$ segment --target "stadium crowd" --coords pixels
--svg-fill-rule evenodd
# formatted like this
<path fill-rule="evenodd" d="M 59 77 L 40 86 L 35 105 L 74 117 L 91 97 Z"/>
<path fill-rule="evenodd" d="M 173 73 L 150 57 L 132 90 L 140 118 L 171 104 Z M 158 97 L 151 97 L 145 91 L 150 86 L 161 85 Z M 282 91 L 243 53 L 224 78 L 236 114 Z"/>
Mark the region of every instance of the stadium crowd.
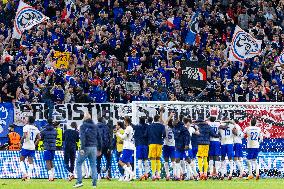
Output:
<path fill-rule="evenodd" d="M 249 1 L 241 0 L 146 0 L 93 0 L 75 1 L 76 6 L 72 8 L 72 14 L 68 16 L 64 0 L 26 0 L 26 2 L 45 14 L 50 19 L 34 27 L 23 34 L 21 40 L 11 39 L 12 31 L 18 0 L 1 1 L 0 12 L 0 51 L 2 55 L 0 70 L 1 102 L 19 101 L 23 103 L 40 102 L 48 103 L 93 102 L 99 103 L 106 102 L 126 103 L 133 101 L 173 101 L 177 100 L 190 101 L 248 101 L 252 102 L 263 101 L 283 101 L 284 83 L 284 66 L 276 63 L 277 58 L 283 49 L 284 41 L 284 0 L 253 0 Z M 249 59 L 244 62 L 234 62 L 228 61 L 228 50 L 235 25 L 238 25 L 258 39 L 262 40 L 262 55 Z M 181 65 L 184 59 L 195 61 L 206 61 L 208 86 L 204 89 L 190 88 L 182 88 L 180 83 Z M 193 46 L 185 43 L 191 18 L 197 10 L 202 11 L 199 15 L 199 23 L 200 31 Z M 53 66 L 57 60 L 53 58 L 55 51 L 70 52 L 71 57 L 67 68 Z M 137 83 L 141 86 L 127 87 L 127 82 Z M 169 23 L 168 18 L 174 18 L 173 23 Z M 3 56 L 7 53 L 12 56 Z"/>

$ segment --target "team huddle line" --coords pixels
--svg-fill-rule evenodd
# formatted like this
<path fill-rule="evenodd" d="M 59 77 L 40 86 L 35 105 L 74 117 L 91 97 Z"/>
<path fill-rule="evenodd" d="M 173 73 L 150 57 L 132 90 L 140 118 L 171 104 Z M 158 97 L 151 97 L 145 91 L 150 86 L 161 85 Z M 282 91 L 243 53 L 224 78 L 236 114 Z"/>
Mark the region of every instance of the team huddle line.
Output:
<path fill-rule="evenodd" d="M 210 117 L 207 121 L 200 118 L 194 121 L 182 114 L 178 116 L 173 112 L 168 116 L 167 120 L 163 120 L 164 108 L 160 107 L 160 113 L 152 117 L 140 117 L 137 125 L 132 124 L 131 117 L 125 117 L 123 122 L 117 122 L 113 135 L 115 139 L 118 158 L 119 171 L 121 175 L 118 181 L 130 181 L 135 178 L 135 174 L 133 170 L 134 152 L 138 161 L 138 174 L 139 180 L 147 180 L 150 176 L 153 181 L 161 179 L 161 170 L 162 168 L 161 157 L 165 159 L 164 167 L 166 175 L 166 180 L 207 180 L 208 177 L 222 180 L 227 176 L 230 181 L 233 176 L 233 172 L 237 172 L 236 167 L 238 168 L 239 178 L 243 178 L 246 174 L 243 167 L 243 162 L 242 139 L 247 138 L 247 155 L 248 175 L 247 179 L 253 179 L 253 167 L 255 171 L 256 180 L 260 179 L 257 160 L 260 144 L 263 140 L 263 136 L 259 127 L 257 127 L 257 121 L 253 118 L 248 126 L 243 131 L 239 125 L 237 120 L 230 120 L 224 116 L 221 121 L 217 121 L 215 117 Z M 53 161 L 56 148 L 55 144 L 57 134 L 52 124 L 52 120 L 48 120 L 48 124 L 41 133 L 34 124 L 34 118 L 30 116 L 29 123 L 23 129 L 24 135 L 21 141 L 22 145 L 20 161 L 20 166 L 23 176 L 23 180 L 27 180 L 32 177 L 33 165 L 33 159 L 35 152 L 35 147 L 41 139 L 43 140 L 45 149 L 44 154 L 50 182 L 54 180 L 55 171 Z M 78 187 L 82 186 L 82 165 L 85 159 L 89 159 L 92 172 L 93 186 L 96 187 L 97 177 L 100 174 L 100 170 L 97 176 L 96 159 L 96 155 L 101 156 L 102 148 L 102 134 L 99 129 L 102 122 L 103 118 L 98 119 L 99 123 L 95 125 L 89 114 L 85 114 L 83 124 L 80 128 L 80 133 L 81 149 L 76 161 L 78 181 L 73 187 Z M 73 129 L 69 134 L 70 138 L 74 138 L 72 148 L 76 148 L 76 142 L 79 138 L 79 133 Z M 69 175 L 69 180 L 74 179 L 74 167 L 75 155 L 72 166 L 66 165 Z M 28 172 L 25 167 L 25 160 L 28 156 Z M 229 165 L 229 172 L 227 172 L 227 162 Z M 198 163 L 198 167 L 196 167 L 196 159 Z M 54 144 L 50 144 L 51 139 Z M 108 179 L 112 176 L 108 174 Z"/>

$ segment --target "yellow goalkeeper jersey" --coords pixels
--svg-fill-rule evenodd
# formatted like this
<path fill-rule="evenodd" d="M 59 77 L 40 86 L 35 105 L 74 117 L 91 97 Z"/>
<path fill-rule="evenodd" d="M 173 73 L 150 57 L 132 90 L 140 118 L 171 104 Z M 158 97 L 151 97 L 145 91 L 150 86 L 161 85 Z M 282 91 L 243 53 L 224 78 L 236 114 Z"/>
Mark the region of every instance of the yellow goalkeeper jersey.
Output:
<path fill-rule="evenodd" d="M 116 135 L 116 147 L 118 152 L 122 152 L 123 148 L 123 140 L 119 137 Z M 121 128 L 118 132 L 122 135 L 124 134 L 124 130 L 122 129 Z"/>

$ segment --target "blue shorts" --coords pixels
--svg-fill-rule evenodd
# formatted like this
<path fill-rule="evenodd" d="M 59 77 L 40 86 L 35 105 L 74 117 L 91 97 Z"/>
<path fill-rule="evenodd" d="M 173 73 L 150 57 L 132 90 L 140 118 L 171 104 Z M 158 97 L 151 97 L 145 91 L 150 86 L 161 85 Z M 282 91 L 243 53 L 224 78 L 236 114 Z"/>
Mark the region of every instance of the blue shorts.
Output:
<path fill-rule="evenodd" d="M 136 158 L 140 160 L 144 160 L 148 159 L 148 146 L 144 145 L 140 145 L 136 147 Z"/>
<path fill-rule="evenodd" d="M 134 156 L 134 150 L 125 149 L 124 148 L 122 152 L 119 160 L 123 162 L 124 163 L 133 163 L 134 161 L 133 154 Z"/>
<path fill-rule="evenodd" d="M 44 153 L 43 158 L 45 161 L 50 160 L 48 161 L 53 161 L 55 156 L 55 151 L 51 150 L 45 150 Z"/>
<path fill-rule="evenodd" d="M 224 144 L 226 145 L 221 145 L 221 155 L 225 157 L 227 154 L 228 158 L 233 158 L 234 157 L 233 144 Z"/>
<path fill-rule="evenodd" d="M 218 141 L 210 141 L 209 152 L 209 156 L 221 156 L 221 143 Z"/>
<path fill-rule="evenodd" d="M 198 149 L 197 145 L 196 147 L 192 147 L 192 158 L 195 159 L 197 155 Z"/>
<path fill-rule="evenodd" d="M 175 158 L 175 147 L 173 146 L 169 146 L 165 145 L 164 147 L 163 145 L 163 158 L 171 158 L 171 159 Z"/>
<path fill-rule="evenodd" d="M 247 148 L 247 159 L 249 160 L 253 159 L 257 159 L 259 151 L 259 148 Z"/>
<path fill-rule="evenodd" d="M 35 155 L 35 150 L 30 150 L 22 149 L 21 152 L 21 156 L 26 157 L 32 157 L 32 159 Z"/>
<path fill-rule="evenodd" d="M 183 159 L 185 154 L 185 151 L 183 150 L 175 150 L 175 158 L 179 159 Z"/>
<path fill-rule="evenodd" d="M 194 159 L 193 158 L 193 154 L 192 149 L 187 150 L 185 151 L 185 155 L 184 158 Z"/>
<path fill-rule="evenodd" d="M 193 156 L 192 149 L 188 149 L 190 150 L 175 150 L 175 158 L 182 159 L 187 159 L 188 158 L 192 159 Z"/>
<path fill-rule="evenodd" d="M 243 157 L 242 144 L 238 143 L 235 143 L 234 146 L 234 157 Z"/>

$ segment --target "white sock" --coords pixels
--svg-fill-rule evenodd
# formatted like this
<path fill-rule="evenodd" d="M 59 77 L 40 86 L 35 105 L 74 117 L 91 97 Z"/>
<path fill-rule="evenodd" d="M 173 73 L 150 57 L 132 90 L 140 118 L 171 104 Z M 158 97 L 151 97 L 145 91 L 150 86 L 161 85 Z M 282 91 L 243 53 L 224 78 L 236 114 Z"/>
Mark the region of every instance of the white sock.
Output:
<path fill-rule="evenodd" d="M 171 167 L 173 168 L 173 175 L 175 178 L 176 172 L 176 164 L 173 160 L 171 163 Z"/>
<path fill-rule="evenodd" d="M 229 163 L 230 171 L 230 175 L 231 177 L 234 169 L 234 164 L 233 160 L 230 160 Z"/>
<path fill-rule="evenodd" d="M 131 174 L 132 171 L 133 170 L 131 165 L 128 166 Z"/>
<path fill-rule="evenodd" d="M 179 179 L 181 176 L 181 164 L 180 163 L 176 163 L 176 177 Z"/>
<path fill-rule="evenodd" d="M 124 175 L 127 180 L 129 177 L 129 169 L 127 165 L 124 165 L 123 167 L 124 171 Z"/>
<path fill-rule="evenodd" d="M 237 161 L 239 160 L 234 160 L 234 170 L 237 171 Z"/>
<path fill-rule="evenodd" d="M 52 179 L 52 171 L 50 170 L 48 171 L 49 179 Z"/>
<path fill-rule="evenodd" d="M 180 167 L 181 171 L 180 169 L 181 174 L 184 174 L 185 172 L 185 161 L 181 160 L 180 163 L 181 169 Z"/>
<path fill-rule="evenodd" d="M 248 165 L 249 175 L 252 176 L 252 161 L 251 160 L 247 160 Z"/>
<path fill-rule="evenodd" d="M 27 174 L 25 166 L 25 162 L 24 161 L 20 161 L 20 169 L 23 175 L 26 176 Z"/>
<path fill-rule="evenodd" d="M 218 174 L 220 170 L 221 166 L 221 162 L 219 161 L 215 161 L 216 174 L 217 173 Z"/>
<path fill-rule="evenodd" d="M 193 173 L 190 163 L 186 162 L 187 173 L 187 177 L 190 178 L 191 177 Z"/>
<path fill-rule="evenodd" d="M 34 167 L 33 164 L 29 164 L 28 169 L 28 175 L 31 179 L 32 175 L 32 172 Z"/>
<path fill-rule="evenodd" d="M 52 174 L 52 178 L 56 177 L 55 176 L 55 169 L 54 166 L 51 170 Z"/>
<path fill-rule="evenodd" d="M 214 161 L 213 160 L 209 160 L 209 172 L 211 176 L 213 173 Z"/>
<path fill-rule="evenodd" d="M 222 162 L 221 175 L 224 176 L 227 172 L 227 167 L 226 160 L 225 160 L 223 161 Z"/>
<path fill-rule="evenodd" d="M 149 174 L 150 170 L 150 168 L 148 160 L 146 160 L 144 161 L 145 173 L 148 174 Z"/>
<path fill-rule="evenodd" d="M 196 167 L 195 160 L 192 160 L 191 164 L 189 165 L 191 165 L 194 176 L 197 176 L 198 174 L 196 170 Z"/>
<path fill-rule="evenodd" d="M 138 176 L 141 176 L 143 171 L 143 167 L 142 160 L 138 160 Z"/>
<path fill-rule="evenodd" d="M 132 174 L 132 170 L 130 166 L 129 168 L 127 165 L 124 165 L 123 168 L 125 170 L 125 174 L 126 178 L 130 178 L 128 177 Z"/>
<path fill-rule="evenodd" d="M 166 162 L 165 161 L 164 166 L 167 178 L 169 175 L 170 177 L 169 168 L 169 164 L 170 163 Z"/>
<path fill-rule="evenodd" d="M 259 166 L 257 162 L 257 160 L 253 160 L 253 162 L 256 172 L 256 176 L 259 176 Z"/>
<path fill-rule="evenodd" d="M 244 174 L 243 173 L 243 169 L 242 160 L 236 160 L 235 163 L 240 171 L 240 175 Z"/>
<path fill-rule="evenodd" d="M 240 165 L 240 167 L 239 168 L 241 173 L 243 174 L 244 173 L 243 160 L 242 159 L 238 161 Z"/>

